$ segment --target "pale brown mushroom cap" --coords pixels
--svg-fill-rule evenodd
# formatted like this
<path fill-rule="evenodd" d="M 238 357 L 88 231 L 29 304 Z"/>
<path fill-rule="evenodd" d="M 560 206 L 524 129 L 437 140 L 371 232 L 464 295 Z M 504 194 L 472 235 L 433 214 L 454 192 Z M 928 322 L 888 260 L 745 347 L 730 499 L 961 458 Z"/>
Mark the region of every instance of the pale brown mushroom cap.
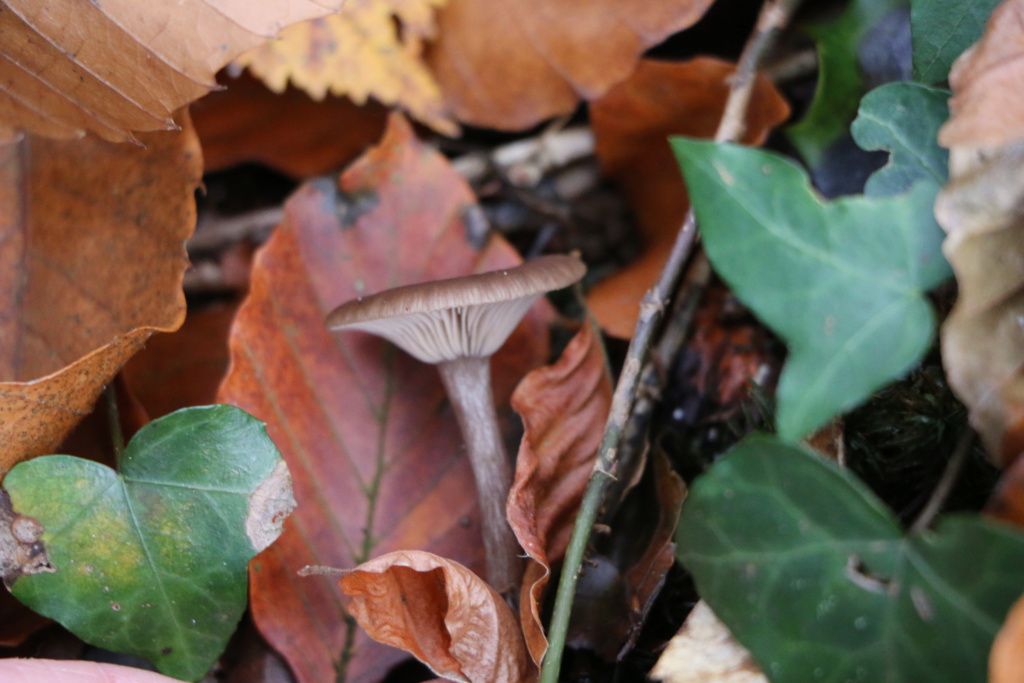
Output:
<path fill-rule="evenodd" d="M 514 268 L 400 287 L 350 301 L 331 311 L 326 321 L 329 329 L 356 329 L 384 337 L 421 361 L 435 363 L 466 357 L 486 357 L 492 355 L 505 341 L 533 303 L 545 293 L 569 286 L 582 278 L 587 268 L 578 258 L 571 256 L 544 256 Z"/>

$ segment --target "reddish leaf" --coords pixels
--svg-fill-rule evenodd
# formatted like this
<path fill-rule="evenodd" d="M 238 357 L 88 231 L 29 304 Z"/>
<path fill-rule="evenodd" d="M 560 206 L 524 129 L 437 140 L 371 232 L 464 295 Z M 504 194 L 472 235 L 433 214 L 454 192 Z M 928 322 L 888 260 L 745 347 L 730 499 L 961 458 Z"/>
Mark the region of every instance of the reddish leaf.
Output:
<path fill-rule="evenodd" d="M 701 57 L 680 64 L 642 60 L 631 77 L 591 104 L 590 111 L 596 139 L 596 151 L 604 172 L 621 187 L 636 214 L 645 249 L 639 260 L 594 286 L 587 299 L 592 312 L 607 333 L 623 338 L 631 338 L 643 295 L 657 279 L 688 208 L 688 200 L 679 166 L 667 142 L 668 135 L 714 136 L 728 96 L 729 79 L 736 67 L 715 58 Z M 772 128 L 786 120 L 790 108 L 767 79 L 758 78 L 748 112 L 744 144 L 761 144 Z"/>
<path fill-rule="evenodd" d="M 187 262 L 183 246 L 195 224 L 194 192 L 200 181 L 201 159 L 196 138 L 185 118 L 182 132 L 141 135 L 145 147 L 123 146 L 91 139 L 63 142 L 27 138 L 0 148 L 0 201 L 7 209 L 0 220 L 0 285 L 0 339 L 4 339 L 0 365 L 0 475 L 21 460 L 52 451 L 78 420 L 88 413 L 102 389 L 154 331 L 176 330 L 186 313 L 180 282 Z"/>
<path fill-rule="evenodd" d="M 247 72 L 236 78 L 219 79 L 226 89 L 212 93 L 193 104 L 191 111 L 203 149 L 206 171 L 211 172 L 249 161 L 263 163 L 296 178 L 306 178 L 336 170 L 350 162 L 381 137 L 386 119 L 386 109 L 372 102 L 360 107 L 345 98 L 332 97 L 317 102 L 298 89 L 289 88 L 280 94 L 273 93 Z"/>
<path fill-rule="evenodd" d="M 594 100 L 631 75 L 642 52 L 674 33 L 694 24 L 711 4 L 712 0 L 547 0 L 496 4 L 487 0 L 450 0 L 438 13 L 438 38 L 427 50 L 427 60 L 441 86 L 448 107 L 461 120 L 477 126 L 509 130 L 527 128 L 547 118 L 573 111 L 581 99 Z"/>
<path fill-rule="evenodd" d="M 540 663 L 547 646 L 540 616 L 543 593 L 550 576 L 551 566 L 563 559 L 577 510 L 592 469 L 611 403 L 612 385 L 600 344 L 590 326 L 584 326 L 567 347 L 557 363 L 531 372 L 518 386 L 512 398 L 512 405 L 523 419 L 525 431 L 518 455 L 516 474 L 507 509 L 510 523 L 531 560 L 526 570 L 520 600 L 521 621 L 528 648 L 535 663 Z"/>
<path fill-rule="evenodd" d="M 383 141 L 340 177 L 340 191 L 325 179 L 307 183 L 286 203 L 285 220 L 256 258 L 249 295 L 236 317 L 231 336 L 232 365 L 219 396 L 263 419 L 291 468 L 298 506 L 280 540 L 254 561 L 251 574 L 253 615 L 263 634 L 287 659 L 300 680 L 315 683 L 340 678 L 352 681 L 378 681 L 402 654 L 373 643 L 363 632 L 345 623 L 338 587 L 324 577 L 299 579 L 295 572 L 306 564 L 351 567 L 387 551 L 418 547 L 478 568 L 483 560 L 473 481 L 436 368 L 421 364 L 375 337 L 355 332 L 329 334 L 324 316 L 338 304 L 361 294 L 402 284 L 500 268 L 517 263 L 517 254 L 503 241 L 493 237 L 482 251 L 468 245 L 461 215 L 475 204 L 470 190 L 439 153 L 416 141 L 407 122 L 395 115 Z M 547 355 L 546 322 L 551 315 L 547 308 L 528 317 L 492 362 L 498 406 L 504 404 L 513 384 L 529 368 L 541 364 Z M 356 194 L 373 197 L 372 207 L 346 226 L 344 198 Z"/>
<path fill-rule="evenodd" d="M 258 0 L 246 2 L 219 0 L 153 0 L 142 3 L 126 0 L 81 3 L 74 0 L 6 0 L 0 7 L 0 32 L 5 36 L 0 52 L 0 77 L 5 85 L 0 95 L 0 127 L 9 126 L 52 137 L 73 138 L 89 130 L 112 142 L 131 139 L 131 132 L 175 128 L 171 113 L 214 88 L 213 73 L 237 55 L 273 36 L 284 25 L 331 12 L 330 3 L 323 0 Z"/>
<path fill-rule="evenodd" d="M 350 612 L 367 632 L 376 639 L 409 652 L 446 680 L 514 683 L 525 682 L 534 676 L 534 670 L 528 659 L 517 620 L 500 595 L 469 569 L 455 562 L 422 551 L 401 551 L 391 553 L 359 566 L 340 581 L 342 590 L 351 597 Z"/>

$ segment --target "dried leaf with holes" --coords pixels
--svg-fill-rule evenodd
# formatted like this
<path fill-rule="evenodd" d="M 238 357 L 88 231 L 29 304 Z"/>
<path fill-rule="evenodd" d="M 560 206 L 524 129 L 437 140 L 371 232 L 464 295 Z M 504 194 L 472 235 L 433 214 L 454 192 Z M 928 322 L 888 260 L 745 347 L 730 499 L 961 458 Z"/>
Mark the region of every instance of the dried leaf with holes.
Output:
<path fill-rule="evenodd" d="M 246 67 L 277 93 L 284 92 L 288 81 L 320 101 L 328 94 L 345 95 L 358 104 L 365 104 L 370 97 L 386 105 L 397 105 L 419 120 L 448 135 L 457 135 L 458 127 L 446 114 L 438 86 L 422 62 L 423 43 L 435 35 L 434 12 L 446 0 L 347 0 L 337 14 L 292 26 L 282 31 L 281 36 L 239 57 L 234 63 L 239 68 Z"/>
<path fill-rule="evenodd" d="M 45 528 L 34 518 L 17 514 L 12 508 L 10 498 L 6 491 L 0 488 L 0 579 L 10 588 L 22 574 L 34 574 L 57 571 L 49 561 L 44 545 L 41 539 Z"/>

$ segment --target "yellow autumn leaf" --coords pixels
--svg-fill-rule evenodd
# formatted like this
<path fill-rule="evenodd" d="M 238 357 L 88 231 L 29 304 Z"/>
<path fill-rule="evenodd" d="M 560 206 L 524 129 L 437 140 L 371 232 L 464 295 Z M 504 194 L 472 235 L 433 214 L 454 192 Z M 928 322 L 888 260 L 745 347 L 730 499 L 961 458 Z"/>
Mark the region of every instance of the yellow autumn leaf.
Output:
<path fill-rule="evenodd" d="M 444 4 L 445 0 L 347 0 L 338 14 L 294 25 L 282 31 L 280 37 L 239 57 L 233 64 L 238 68 L 247 68 L 275 92 L 283 92 L 289 81 L 319 101 L 329 93 L 339 96 L 344 95 L 360 105 L 371 97 L 387 105 L 399 106 L 424 123 L 445 134 L 455 135 L 459 128 L 446 114 L 440 89 L 422 60 L 423 44 L 435 34 L 434 10 Z"/>

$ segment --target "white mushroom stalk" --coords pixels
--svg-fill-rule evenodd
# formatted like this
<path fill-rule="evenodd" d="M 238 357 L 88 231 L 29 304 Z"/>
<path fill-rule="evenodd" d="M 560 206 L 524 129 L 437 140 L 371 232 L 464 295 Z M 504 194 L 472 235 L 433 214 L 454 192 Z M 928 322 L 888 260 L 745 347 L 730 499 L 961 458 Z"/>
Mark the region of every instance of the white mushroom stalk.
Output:
<path fill-rule="evenodd" d="M 328 315 L 327 324 L 331 330 L 353 329 L 380 335 L 423 362 L 437 364 L 465 441 L 478 490 L 489 584 L 504 594 L 519 583 L 522 565 L 521 550 L 504 513 L 514 470 L 502 442 L 490 387 L 490 357 L 505 341 L 534 302 L 545 293 L 571 285 L 583 277 L 586 268 L 579 259 L 569 256 L 545 256 L 515 268 L 401 287 L 345 303 Z"/>

